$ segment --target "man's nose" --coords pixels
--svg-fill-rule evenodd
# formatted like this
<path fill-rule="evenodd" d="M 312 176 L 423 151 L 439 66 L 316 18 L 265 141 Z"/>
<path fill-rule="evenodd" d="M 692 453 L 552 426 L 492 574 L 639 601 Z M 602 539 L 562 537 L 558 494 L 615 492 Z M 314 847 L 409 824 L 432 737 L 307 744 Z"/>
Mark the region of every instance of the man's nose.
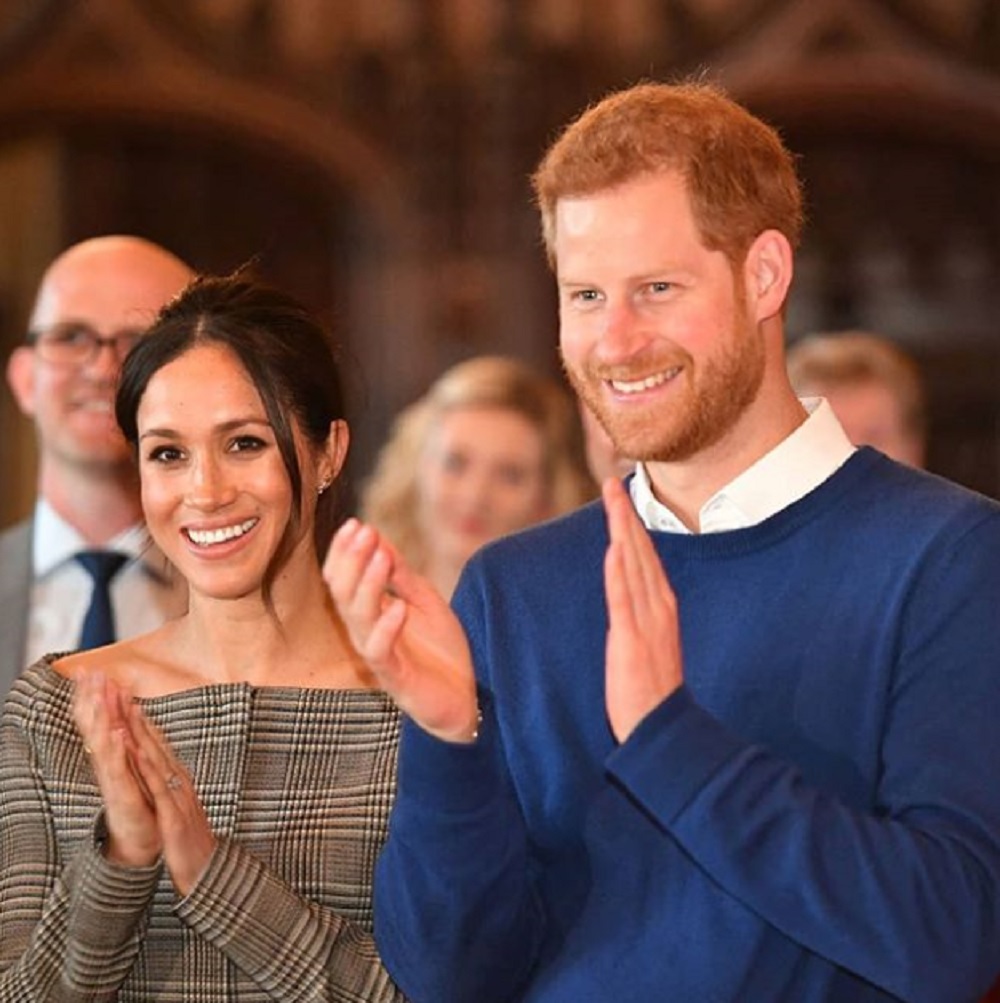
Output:
<path fill-rule="evenodd" d="M 609 301 L 603 316 L 599 352 L 608 362 L 631 355 L 645 343 L 642 319 L 635 307 L 626 297 L 621 299 Z"/>
<path fill-rule="evenodd" d="M 115 337 L 96 337 L 93 347 L 84 367 L 89 374 L 96 377 L 116 379 L 121 366 L 121 360 L 118 343 Z"/>

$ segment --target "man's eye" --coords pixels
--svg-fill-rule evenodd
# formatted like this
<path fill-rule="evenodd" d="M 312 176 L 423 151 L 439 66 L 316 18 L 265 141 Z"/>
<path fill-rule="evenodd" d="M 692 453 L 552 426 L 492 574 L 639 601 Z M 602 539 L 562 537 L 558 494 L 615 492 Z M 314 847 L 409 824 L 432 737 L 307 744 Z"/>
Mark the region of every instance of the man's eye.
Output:
<path fill-rule="evenodd" d="M 118 344 L 119 350 L 123 356 L 129 352 L 141 339 L 146 332 L 142 330 L 129 330 L 120 331 L 116 336 L 116 340 Z"/>
<path fill-rule="evenodd" d="M 49 336 L 50 340 L 58 344 L 70 346 L 77 346 L 87 344 L 93 340 L 94 335 L 86 326 L 71 325 L 54 330 Z"/>

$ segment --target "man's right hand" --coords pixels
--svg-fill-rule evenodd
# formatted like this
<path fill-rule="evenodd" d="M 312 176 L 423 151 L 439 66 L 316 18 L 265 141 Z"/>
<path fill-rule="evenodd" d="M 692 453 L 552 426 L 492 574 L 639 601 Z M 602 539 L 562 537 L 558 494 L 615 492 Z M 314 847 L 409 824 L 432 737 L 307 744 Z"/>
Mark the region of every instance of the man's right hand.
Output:
<path fill-rule="evenodd" d="M 474 674 L 468 644 L 460 623 L 446 602 L 426 579 L 412 571 L 392 545 L 371 527 L 350 518 L 335 534 L 324 563 L 323 574 L 337 609 L 355 647 L 400 709 L 425 731 L 446 742 L 467 743 L 474 740 L 478 725 L 478 710 Z"/>

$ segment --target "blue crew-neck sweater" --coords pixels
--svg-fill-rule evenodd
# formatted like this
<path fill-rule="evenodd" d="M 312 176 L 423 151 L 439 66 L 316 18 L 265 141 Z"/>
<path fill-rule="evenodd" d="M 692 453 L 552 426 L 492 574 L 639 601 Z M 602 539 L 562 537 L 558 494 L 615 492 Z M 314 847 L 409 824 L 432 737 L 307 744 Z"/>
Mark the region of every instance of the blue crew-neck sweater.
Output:
<path fill-rule="evenodd" d="M 608 533 L 599 504 L 490 546 L 469 563 L 453 602 L 470 639 L 485 714 L 479 741 L 470 747 L 438 742 L 409 722 L 404 728 L 397 799 L 376 877 L 376 939 L 385 962 L 403 990 L 418 1003 L 614 1003 L 664 1001 L 683 1003 L 862 1003 L 898 999 L 935 1003 L 974 1001 L 1000 964 L 1000 505 L 863 449 L 817 489 L 756 527 L 711 535 L 651 534 L 679 601 L 685 682 L 618 745 L 607 723 L 604 698 L 605 607 L 602 568 Z"/>

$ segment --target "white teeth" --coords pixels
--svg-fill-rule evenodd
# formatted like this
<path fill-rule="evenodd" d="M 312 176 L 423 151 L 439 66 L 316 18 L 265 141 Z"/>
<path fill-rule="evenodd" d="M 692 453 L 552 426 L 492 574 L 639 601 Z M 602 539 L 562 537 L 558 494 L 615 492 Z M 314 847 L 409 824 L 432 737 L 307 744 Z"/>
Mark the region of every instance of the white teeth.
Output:
<path fill-rule="evenodd" d="M 680 370 L 679 366 L 669 370 L 638 380 L 629 381 L 621 380 L 609 380 L 610 384 L 616 393 L 627 394 L 637 393 L 661 385 L 674 377 Z"/>
<path fill-rule="evenodd" d="M 208 546 L 220 543 L 240 537 L 252 528 L 257 522 L 257 518 L 251 518 L 240 524 L 220 528 L 212 530 L 203 530 L 187 529 L 186 532 L 189 538 L 196 544 L 200 546 Z"/>
<path fill-rule="evenodd" d="M 92 400 L 81 402 L 79 406 L 81 410 L 106 413 L 112 412 L 112 402 L 105 400 Z"/>

